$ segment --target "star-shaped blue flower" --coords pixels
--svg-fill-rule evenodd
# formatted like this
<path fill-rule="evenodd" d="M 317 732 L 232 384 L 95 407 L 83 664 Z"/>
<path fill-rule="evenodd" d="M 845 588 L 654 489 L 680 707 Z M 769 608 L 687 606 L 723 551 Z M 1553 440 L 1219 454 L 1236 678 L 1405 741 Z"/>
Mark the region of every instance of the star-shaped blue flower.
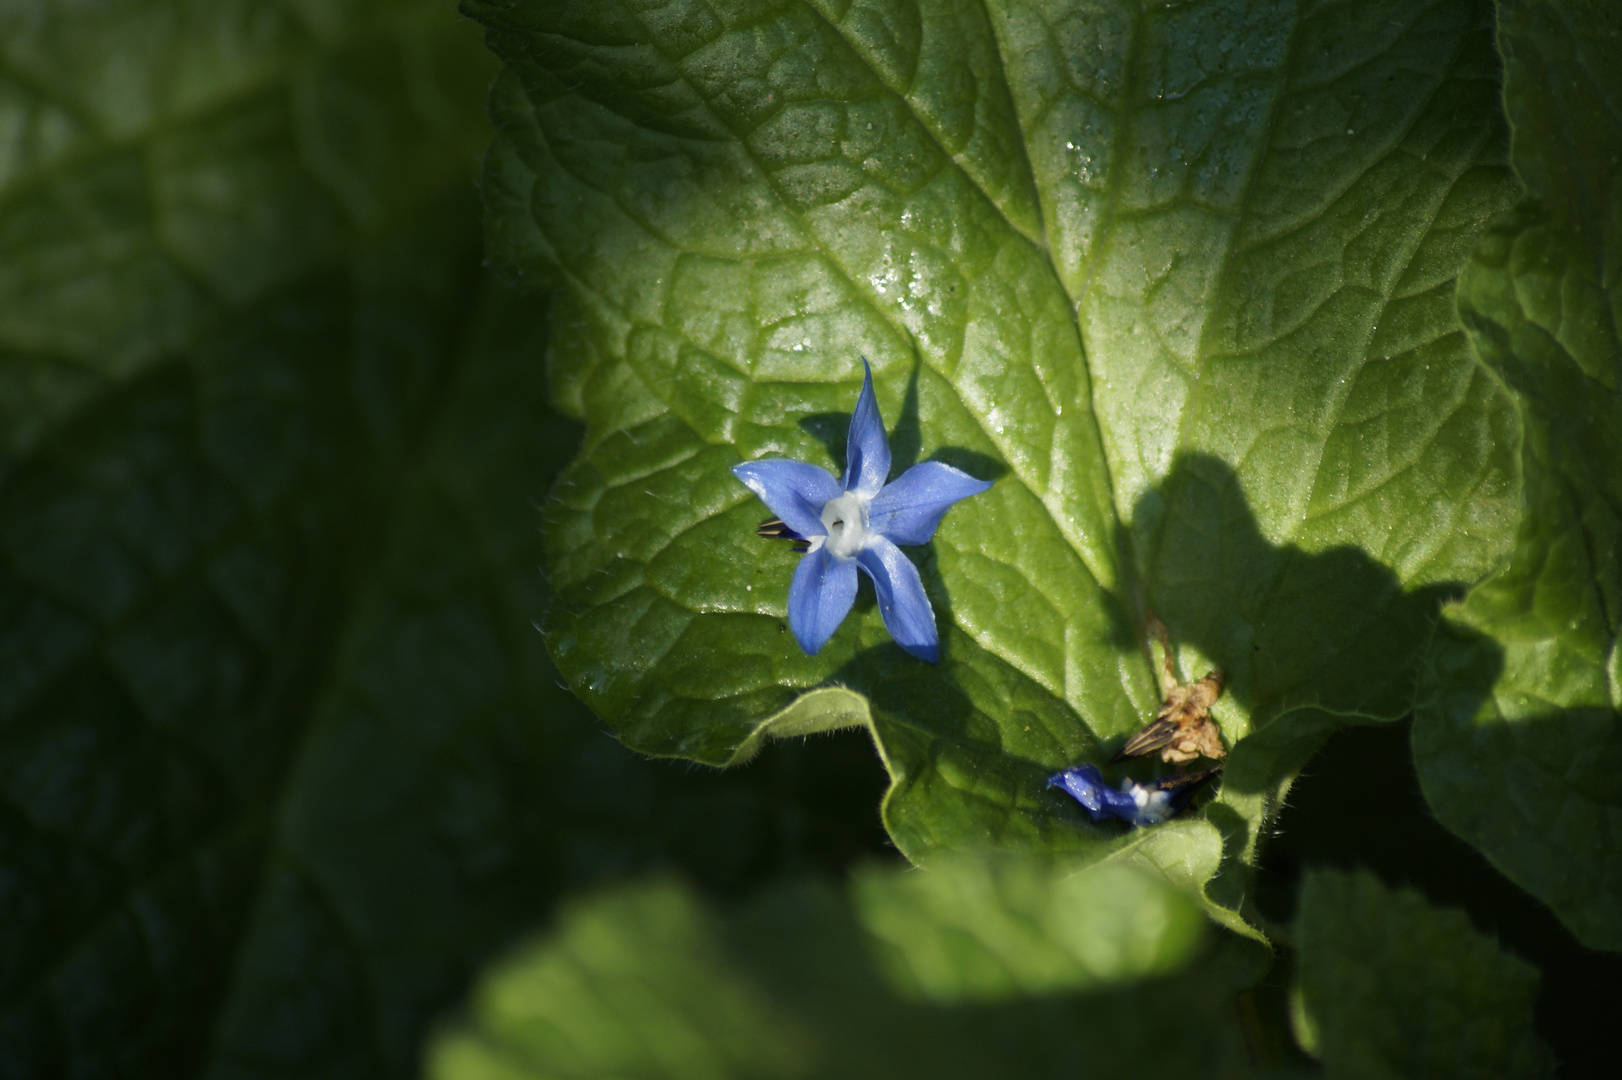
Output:
<path fill-rule="evenodd" d="M 788 623 L 805 652 L 815 655 L 833 634 L 855 601 L 858 566 L 873 580 L 884 625 L 903 650 L 930 662 L 939 662 L 939 640 L 932 608 L 916 568 L 896 546 L 927 543 L 950 505 L 992 487 L 944 463 L 928 461 L 917 464 L 892 483 L 886 484 L 892 460 L 874 392 L 870 368 L 864 358 L 865 381 L 850 424 L 847 442 L 847 466 L 843 482 L 818 466 L 787 459 L 768 459 L 735 465 L 732 472 L 764 501 L 792 532 L 810 543 L 789 586 Z"/>

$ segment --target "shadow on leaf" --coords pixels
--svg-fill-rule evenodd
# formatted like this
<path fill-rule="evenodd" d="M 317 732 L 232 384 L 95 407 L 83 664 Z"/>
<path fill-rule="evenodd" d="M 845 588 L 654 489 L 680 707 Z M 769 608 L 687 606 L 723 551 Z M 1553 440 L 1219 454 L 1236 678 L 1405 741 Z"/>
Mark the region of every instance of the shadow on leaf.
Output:
<path fill-rule="evenodd" d="M 1399 720 L 1411 710 L 1420 667 L 1443 603 L 1461 596 L 1462 586 L 1443 582 L 1406 590 L 1393 571 L 1362 550 L 1347 546 L 1312 552 L 1290 544 L 1273 544 L 1263 535 L 1236 474 L 1227 463 L 1205 454 L 1179 455 L 1164 483 L 1136 504 L 1132 531 L 1122 549 L 1143 551 L 1140 567 L 1147 604 L 1169 629 L 1174 645 L 1190 645 L 1226 674 L 1225 695 L 1215 711 L 1230 747 L 1223 778 L 1224 798 L 1207 806 L 1206 817 L 1224 833 L 1224 867 L 1208 891 L 1220 903 L 1236 908 L 1248 890 L 1248 864 L 1254 857 L 1256 822 L 1273 814 L 1288 784 L 1331 732 L 1344 726 Z M 1198 678 L 1204 671 L 1181 671 L 1184 679 Z"/>

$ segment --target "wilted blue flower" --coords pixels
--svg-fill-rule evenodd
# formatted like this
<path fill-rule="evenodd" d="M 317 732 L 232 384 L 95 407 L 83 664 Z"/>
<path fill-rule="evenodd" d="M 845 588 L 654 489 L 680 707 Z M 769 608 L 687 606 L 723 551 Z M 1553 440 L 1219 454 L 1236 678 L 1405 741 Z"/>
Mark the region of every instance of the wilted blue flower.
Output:
<path fill-rule="evenodd" d="M 983 492 L 991 486 L 941 462 L 927 461 L 913 466 L 894 482 L 886 484 L 892 461 L 874 392 L 871 372 L 864 357 L 865 380 L 848 430 L 846 471 L 842 482 L 820 467 L 789 459 L 768 459 L 735 465 L 732 472 L 764 501 L 793 534 L 810 542 L 789 586 L 788 621 L 803 650 L 814 655 L 826 643 L 850 609 L 856 595 L 858 566 L 873 580 L 885 626 L 902 649 L 931 663 L 939 660 L 938 635 L 932 608 L 916 568 L 896 546 L 924 544 L 931 538 L 946 510 L 958 500 Z"/>
<path fill-rule="evenodd" d="M 1059 786 L 1084 806 L 1095 823 L 1114 817 L 1136 826 L 1157 824 L 1171 818 L 1185 806 L 1202 782 L 1221 770 L 1215 768 L 1192 774 L 1167 777 L 1144 785 L 1125 778 L 1118 789 L 1108 787 L 1096 765 L 1085 764 L 1065 769 L 1048 779 L 1048 788 Z"/>

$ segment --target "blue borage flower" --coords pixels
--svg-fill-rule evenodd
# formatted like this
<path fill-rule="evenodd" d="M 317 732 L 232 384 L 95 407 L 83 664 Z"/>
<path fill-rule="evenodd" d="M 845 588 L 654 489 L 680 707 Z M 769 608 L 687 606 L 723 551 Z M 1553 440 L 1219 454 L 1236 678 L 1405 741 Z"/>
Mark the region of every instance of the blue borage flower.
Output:
<path fill-rule="evenodd" d="M 1202 783 L 1220 771 L 1220 767 L 1194 773 L 1165 777 L 1145 785 L 1125 778 L 1118 789 L 1108 787 L 1096 765 L 1084 764 L 1065 769 L 1050 778 L 1046 787 L 1059 787 L 1080 802 L 1094 822 L 1102 822 L 1112 817 L 1126 821 L 1135 827 L 1160 823 L 1175 815 L 1185 806 Z"/>
<path fill-rule="evenodd" d="M 928 461 L 917 464 L 892 483 L 886 484 L 891 464 L 890 450 L 876 401 L 870 369 L 864 357 L 864 383 L 850 425 L 847 442 L 847 468 L 842 482 L 818 466 L 787 459 L 768 459 L 734 465 L 733 473 L 762 499 L 792 533 L 810 543 L 789 586 L 788 623 L 805 652 L 814 656 L 827 642 L 850 609 L 856 596 L 858 567 L 873 580 L 885 627 L 904 651 L 930 662 L 939 662 L 939 639 L 932 608 L 916 568 L 896 546 L 927 543 L 950 505 L 992 487 L 944 463 Z"/>

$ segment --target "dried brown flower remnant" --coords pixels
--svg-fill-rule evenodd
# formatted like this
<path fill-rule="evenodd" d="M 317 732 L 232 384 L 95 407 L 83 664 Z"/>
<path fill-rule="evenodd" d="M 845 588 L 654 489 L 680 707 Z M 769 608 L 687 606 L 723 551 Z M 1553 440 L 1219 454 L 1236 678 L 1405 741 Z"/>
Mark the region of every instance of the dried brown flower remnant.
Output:
<path fill-rule="evenodd" d="M 1164 657 L 1162 674 L 1164 701 L 1154 721 L 1132 736 L 1112 760 L 1116 762 L 1160 749 L 1163 761 L 1172 764 L 1185 764 L 1201 757 L 1219 761 L 1227 755 L 1217 727 L 1209 712 L 1221 694 L 1224 677 L 1220 668 L 1191 684 L 1183 684 L 1177 679 L 1169 636 L 1163 624 L 1151 613 L 1148 620 L 1148 629 L 1161 645 Z"/>

